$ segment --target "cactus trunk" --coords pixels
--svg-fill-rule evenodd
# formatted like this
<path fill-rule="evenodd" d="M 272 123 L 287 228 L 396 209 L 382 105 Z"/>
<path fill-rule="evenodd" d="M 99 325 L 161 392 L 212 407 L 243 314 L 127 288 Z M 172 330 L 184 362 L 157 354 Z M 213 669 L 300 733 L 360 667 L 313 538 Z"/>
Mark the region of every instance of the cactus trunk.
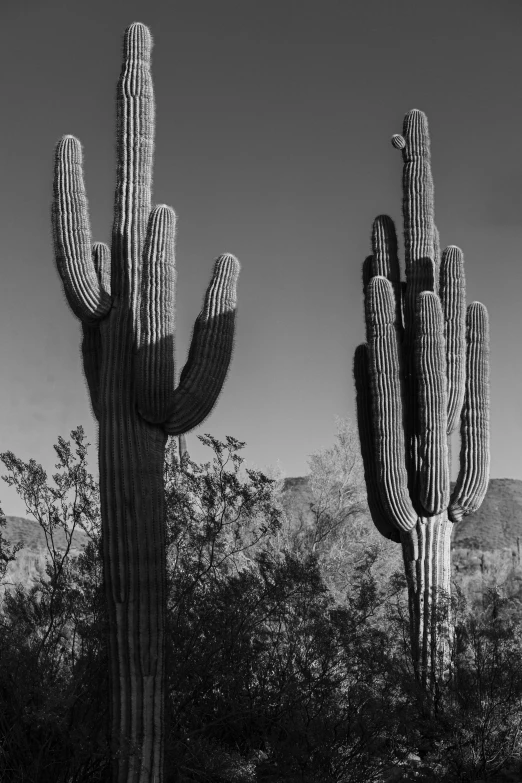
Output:
<path fill-rule="evenodd" d="M 111 749 L 114 759 L 113 779 L 119 783 L 130 781 L 159 781 L 163 780 L 165 676 L 165 640 L 164 635 L 166 608 L 165 505 L 163 482 L 164 459 L 167 436 L 161 427 L 136 416 L 131 372 L 125 373 L 125 367 L 111 368 L 108 361 L 102 371 L 99 428 L 99 462 L 104 578 L 109 618 L 109 638 Z"/>
<path fill-rule="evenodd" d="M 410 633 L 412 654 L 417 674 L 423 685 L 431 685 L 446 674 L 448 663 L 448 639 L 451 623 L 451 617 L 446 600 L 450 593 L 450 554 L 452 525 L 448 520 L 447 513 L 430 517 L 421 517 L 410 531 L 401 533 L 401 539 L 404 565 L 408 587 L 410 622 Z"/>

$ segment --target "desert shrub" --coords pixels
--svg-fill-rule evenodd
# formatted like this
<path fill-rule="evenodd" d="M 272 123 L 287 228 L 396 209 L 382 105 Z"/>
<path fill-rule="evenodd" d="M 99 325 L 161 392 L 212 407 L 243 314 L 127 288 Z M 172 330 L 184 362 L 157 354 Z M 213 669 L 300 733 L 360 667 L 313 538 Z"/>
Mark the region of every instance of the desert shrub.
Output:
<path fill-rule="evenodd" d="M 207 435 L 200 440 L 213 451 L 213 462 L 198 466 L 185 455 L 180 462 L 173 441 L 168 444 L 165 466 L 168 584 L 166 782 L 272 781 L 355 783 L 400 780 L 474 781 L 520 779 L 522 700 L 522 634 L 519 613 L 497 592 L 492 592 L 483 613 L 470 612 L 461 601 L 453 604 L 452 671 L 429 693 L 416 681 L 409 653 L 409 621 L 402 573 L 384 574 L 382 554 L 371 538 L 356 534 L 361 521 L 338 473 L 327 481 L 329 455 L 315 461 L 321 532 L 294 530 L 277 495 L 275 482 L 260 471 L 242 471 L 241 442 L 229 437 L 223 443 Z M 0 617 L 0 779 L 7 781 L 104 781 L 109 775 L 106 626 L 98 487 L 87 471 L 82 429 L 70 433 L 77 450 L 60 438 L 56 449 L 59 459 L 52 489 L 37 463 L 24 463 L 9 452 L 1 455 L 14 485 L 45 532 L 49 554 L 46 572 L 33 587 L 6 592 Z M 89 535 L 89 543 L 79 557 L 70 556 L 70 538 L 77 524 Z M 64 553 L 54 545 L 55 532 L 61 526 L 69 543 Z M 335 564 L 345 553 L 351 572 L 335 575 Z"/>
<path fill-rule="evenodd" d="M 435 689 L 427 690 L 416 680 L 407 651 L 407 636 L 408 619 L 404 610 L 389 613 L 389 641 L 396 640 L 395 648 L 385 663 L 393 668 L 397 686 L 389 719 L 395 724 L 396 759 L 391 766 L 402 780 L 451 781 L 513 781 L 520 780 L 522 755 L 522 627 L 517 616 L 512 613 L 510 602 L 502 598 L 498 590 L 491 590 L 482 612 L 470 611 L 461 595 L 457 595 L 452 605 L 453 615 L 451 668 L 448 676 L 437 681 Z"/>

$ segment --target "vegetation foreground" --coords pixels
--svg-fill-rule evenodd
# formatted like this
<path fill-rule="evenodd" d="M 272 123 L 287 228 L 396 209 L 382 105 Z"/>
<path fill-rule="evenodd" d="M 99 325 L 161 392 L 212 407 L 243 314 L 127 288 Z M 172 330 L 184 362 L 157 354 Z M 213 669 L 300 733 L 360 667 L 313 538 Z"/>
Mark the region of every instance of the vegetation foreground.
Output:
<path fill-rule="evenodd" d="M 522 676 L 521 615 L 517 603 L 492 590 L 481 607 L 466 607 L 463 596 L 452 597 L 453 629 L 450 672 L 430 692 L 415 677 L 410 646 L 406 580 L 389 556 L 390 546 L 373 527 L 361 523 L 365 494 L 356 440 L 346 424 L 340 427 L 336 446 L 310 458 L 315 524 L 307 526 L 284 510 L 278 481 L 258 471 L 242 469 L 241 443 L 230 437 L 223 443 L 207 435 L 200 440 L 213 451 L 213 462 L 198 466 L 185 454 L 179 462 L 176 438 L 168 442 L 164 473 L 167 512 L 166 757 L 165 781 L 297 781 L 503 781 L 521 779 Z M 0 618 L 0 776 L 3 781 L 65 782 L 106 781 L 111 775 L 106 611 L 98 485 L 87 471 L 87 445 L 81 426 L 70 434 L 75 446 L 59 438 L 53 488 L 36 462 L 23 463 L 10 452 L 1 454 L 7 476 L 45 532 L 49 550 L 47 574 L 32 587 L 6 591 Z M 76 526 L 87 532 L 90 541 L 81 555 L 74 558 L 52 545 L 59 529 L 69 542 Z M 2 539 L 3 570 L 17 553 Z"/>

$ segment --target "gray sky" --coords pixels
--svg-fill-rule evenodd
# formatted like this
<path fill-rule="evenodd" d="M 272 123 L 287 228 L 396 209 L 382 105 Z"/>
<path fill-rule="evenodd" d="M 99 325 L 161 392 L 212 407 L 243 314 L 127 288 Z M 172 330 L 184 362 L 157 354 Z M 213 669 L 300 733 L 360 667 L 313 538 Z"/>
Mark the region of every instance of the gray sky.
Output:
<path fill-rule="evenodd" d="M 122 33 L 133 20 L 148 24 L 154 37 L 153 64 L 157 119 L 153 201 L 172 205 L 177 212 L 177 362 L 181 370 L 215 256 L 227 250 L 241 259 L 236 348 L 226 385 L 214 413 L 187 439 L 192 458 L 207 460 L 210 453 L 196 441 L 196 434 L 231 435 L 246 442 L 246 465 L 263 468 L 279 461 L 287 476 L 306 474 L 308 454 L 334 443 L 336 415 L 354 417 L 353 351 L 364 338 L 360 264 L 370 251 L 371 222 L 378 213 L 389 213 L 401 230 L 401 154 L 390 145 L 392 133 L 401 132 L 404 113 L 415 107 L 426 112 L 430 125 L 436 216 L 443 246 L 457 243 L 465 253 L 468 302 L 479 299 L 489 308 L 491 331 L 491 476 L 522 479 L 521 428 L 522 156 L 520 152 L 522 105 L 520 98 L 522 3 L 509 0 L 437 0 L 351 0 L 173 0 L 169 2 L 4 0 L 0 14 L 1 187 L 0 386 L 0 449 L 39 462 L 52 474 L 56 460 L 52 444 L 82 423 L 91 443 L 90 470 L 96 475 L 96 435 L 80 361 L 80 325 L 67 307 L 53 259 L 49 216 L 54 145 L 65 132 L 76 135 L 83 143 L 93 240 L 110 241 L 115 173 L 115 88 L 120 69 Z M 6 514 L 26 515 L 16 492 L 0 482 L 0 502 Z"/>

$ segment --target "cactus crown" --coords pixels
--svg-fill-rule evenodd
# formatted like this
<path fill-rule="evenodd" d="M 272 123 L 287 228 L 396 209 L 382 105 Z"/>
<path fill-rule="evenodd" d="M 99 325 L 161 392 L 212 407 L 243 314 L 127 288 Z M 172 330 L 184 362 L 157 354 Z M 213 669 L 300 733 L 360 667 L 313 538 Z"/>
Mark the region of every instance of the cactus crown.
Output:
<path fill-rule="evenodd" d="M 367 344 L 358 347 L 354 363 L 360 436 L 370 508 L 375 524 L 384 535 L 399 541 L 399 532 L 411 530 L 418 518 L 432 517 L 447 511 L 454 522 L 478 508 L 486 492 L 489 472 L 488 373 L 488 316 L 484 305 L 475 302 L 466 309 L 463 253 L 452 244 L 440 256 L 438 232 L 434 222 L 434 203 L 428 125 L 424 112 L 414 109 L 405 116 L 402 135 L 393 135 L 392 145 L 402 151 L 404 242 L 406 281 L 401 284 L 395 225 L 388 215 L 380 215 L 374 221 L 372 233 L 372 255 L 366 258 L 363 267 Z M 460 416 L 462 445 L 459 476 L 451 497 L 448 437 L 454 430 Z"/>

